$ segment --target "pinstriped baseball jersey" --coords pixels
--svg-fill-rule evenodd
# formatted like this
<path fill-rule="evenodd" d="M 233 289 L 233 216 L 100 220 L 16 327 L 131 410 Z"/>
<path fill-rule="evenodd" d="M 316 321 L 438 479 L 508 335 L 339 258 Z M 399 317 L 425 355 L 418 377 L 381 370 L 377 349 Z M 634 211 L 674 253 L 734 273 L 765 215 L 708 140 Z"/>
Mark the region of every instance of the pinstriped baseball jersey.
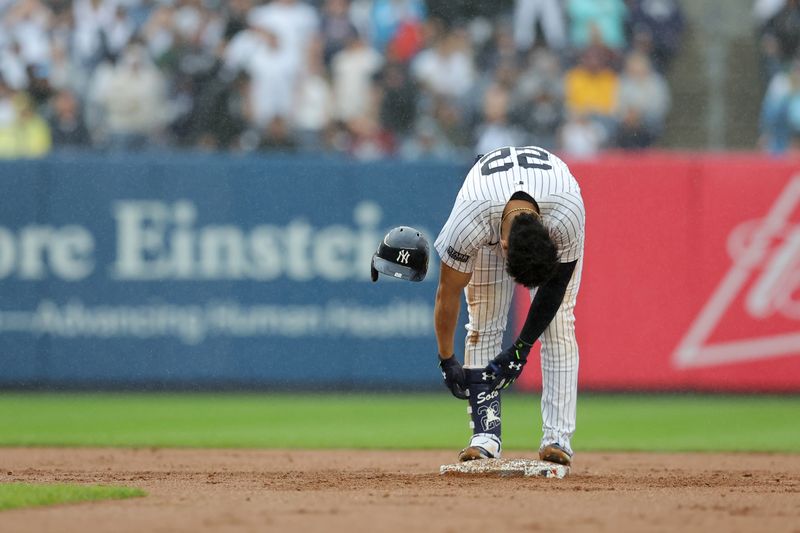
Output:
<path fill-rule="evenodd" d="M 558 249 L 559 261 L 565 263 L 578 260 L 583 248 L 585 212 L 579 185 L 564 162 L 554 155 L 539 147 L 503 147 L 483 156 L 470 170 L 457 196 L 452 212 L 435 242 L 435 247 L 443 262 L 453 269 L 463 272 L 472 272 L 478 252 L 483 246 L 496 246 L 499 254 L 500 226 L 503 209 L 514 192 L 521 191 L 531 195 L 540 207 L 542 222 L 549 231 Z"/>
<path fill-rule="evenodd" d="M 503 147 L 485 155 L 471 168 L 457 196 L 452 212 L 435 242 L 435 247 L 443 263 L 458 271 L 472 274 L 465 292 L 469 316 L 464 353 L 464 368 L 482 369 L 499 353 L 515 284 L 505 270 L 505 262 L 500 244 L 500 224 L 505 206 L 515 192 L 522 191 L 531 196 L 539 205 L 542 223 L 549 231 L 558 249 L 559 259 L 561 263 L 577 262 L 559 309 L 539 339 L 542 346 L 541 355 L 542 389 L 541 408 L 543 424 L 541 447 L 557 443 L 570 453 L 576 418 L 579 352 L 576 340 L 574 311 L 582 273 L 585 218 L 584 205 L 577 182 L 563 161 L 540 147 Z M 497 457 L 500 452 L 499 430 L 491 433 L 485 428 L 474 426 L 470 446 L 481 446 Z M 499 412 L 500 395 L 495 398 Z M 534 298 L 536 288 L 529 293 Z"/>

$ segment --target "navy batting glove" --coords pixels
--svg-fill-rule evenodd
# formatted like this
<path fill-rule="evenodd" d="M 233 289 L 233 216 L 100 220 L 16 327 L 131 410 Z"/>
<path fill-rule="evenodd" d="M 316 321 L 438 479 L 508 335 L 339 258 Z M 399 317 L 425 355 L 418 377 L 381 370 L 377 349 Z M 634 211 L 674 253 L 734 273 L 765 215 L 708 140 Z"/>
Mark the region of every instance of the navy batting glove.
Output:
<path fill-rule="evenodd" d="M 519 377 L 526 362 L 527 358 L 532 346 L 519 339 L 508 348 L 502 351 L 485 367 L 483 375 L 483 380 L 491 383 L 491 390 L 498 390 L 507 388 Z"/>
<path fill-rule="evenodd" d="M 468 397 L 465 373 L 461 364 L 454 355 L 446 359 L 439 357 L 439 365 L 441 370 L 445 385 L 456 398 L 466 400 Z"/>

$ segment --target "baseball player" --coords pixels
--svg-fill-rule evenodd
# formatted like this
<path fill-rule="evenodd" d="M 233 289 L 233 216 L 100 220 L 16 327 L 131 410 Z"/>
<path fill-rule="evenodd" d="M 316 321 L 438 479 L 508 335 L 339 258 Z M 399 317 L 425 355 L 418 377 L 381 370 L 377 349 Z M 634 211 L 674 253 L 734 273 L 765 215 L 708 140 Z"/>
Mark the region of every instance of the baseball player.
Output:
<path fill-rule="evenodd" d="M 481 157 L 471 168 L 458 194 L 451 213 L 435 242 L 441 265 L 434 315 L 440 365 L 446 385 L 456 397 L 467 400 L 473 434 L 469 443 L 459 454 L 460 461 L 501 457 L 501 390 L 508 387 L 521 373 L 532 345 L 539 338 L 541 345 L 543 435 L 539 451 L 542 460 L 571 465 L 573 453 L 570 441 L 575 429 L 578 363 L 579 357 L 574 331 L 574 310 L 581 277 L 585 213 L 579 185 L 564 162 L 544 149 L 528 146 L 500 148 Z M 532 301 L 519 337 L 508 347 L 500 349 L 515 282 L 530 289 Z M 465 295 L 469 313 L 463 367 L 454 354 L 454 337 L 462 291 Z"/>

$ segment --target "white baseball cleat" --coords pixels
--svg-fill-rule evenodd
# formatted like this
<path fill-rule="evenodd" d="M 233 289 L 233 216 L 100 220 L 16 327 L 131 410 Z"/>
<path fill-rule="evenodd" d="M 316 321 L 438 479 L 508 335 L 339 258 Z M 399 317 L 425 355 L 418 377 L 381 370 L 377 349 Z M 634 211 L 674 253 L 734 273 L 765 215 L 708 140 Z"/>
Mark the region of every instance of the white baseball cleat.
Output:
<path fill-rule="evenodd" d="M 470 446 L 461 450 L 458 457 L 459 461 L 463 462 L 476 460 L 487 459 L 491 459 L 495 457 L 484 448 L 479 446 Z"/>

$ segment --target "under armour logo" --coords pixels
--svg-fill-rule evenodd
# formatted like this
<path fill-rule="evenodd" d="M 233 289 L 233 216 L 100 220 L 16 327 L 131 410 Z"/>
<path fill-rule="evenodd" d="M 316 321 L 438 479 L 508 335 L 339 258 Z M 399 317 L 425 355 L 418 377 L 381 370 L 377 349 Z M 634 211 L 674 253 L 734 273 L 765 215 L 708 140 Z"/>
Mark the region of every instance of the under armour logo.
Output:
<path fill-rule="evenodd" d="M 493 373 L 482 372 L 482 380 L 485 381 L 489 381 L 494 380 L 495 376 Z"/>
<path fill-rule="evenodd" d="M 522 364 L 520 363 L 509 362 L 509 368 L 513 370 L 519 370 L 522 368 Z"/>
<path fill-rule="evenodd" d="M 408 251 L 404 250 L 400 250 L 397 258 L 397 262 L 405 264 L 408 264 L 410 258 L 410 254 Z"/>

